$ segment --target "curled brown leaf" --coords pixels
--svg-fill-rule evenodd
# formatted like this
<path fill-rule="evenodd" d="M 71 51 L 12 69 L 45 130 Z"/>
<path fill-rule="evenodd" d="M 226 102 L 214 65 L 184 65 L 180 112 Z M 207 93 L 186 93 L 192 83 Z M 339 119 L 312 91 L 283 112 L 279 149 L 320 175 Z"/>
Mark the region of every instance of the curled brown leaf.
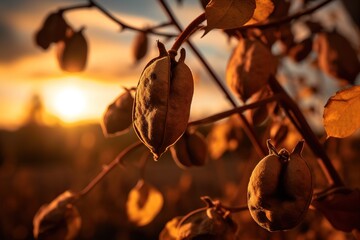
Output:
<path fill-rule="evenodd" d="M 312 205 L 324 215 L 332 225 L 335 228 L 342 231 L 349 232 L 355 229 L 360 231 L 360 191 L 359 189 L 339 188 L 326 193 L 319 197 L 317 197 L 312 201 Z"/>
<path fill-rule="evenodd" d="M 318 65 L 321 70 L 333 77 L 340 80 L 353 84 L 356 78 L 360 71 L 360 62 L 357 56 L 356 52 L 349 41 L 343 36 L 336 32 L 320 32 L 315 39 L 313 49 L 317 52 L 318 56 Z"/>
<path fill-rule="evenodd" d="M 158 214 L 161 210 L 163 206 L 163 197 L 161 193 L 153 186 L 141 179 L 136 185 L 129 193 L 126 205 L 126 209 L 128 217 L 130 221 L 138 226 L 144 226 L 150 223 Z"/>
<path fill-rule="evenodd" d="M 185 132 L 179 140 L 170 148 L 172 156 L 176 163 L 179 167 L 184 168 L 194 166 L 201 166 L 205 164 L 207 157 L 207 146 L 205 138 L 198 132 Z"/>
<path fill-rule="evenodd" d="M 254 94 L 264 87 L 267 83 L 270 76 L 276 73 L 277 65 L 277 61 L 268 48 L 259 41 L 246 39 L 240 39 L 236 48 L 233 52 L 226 69 L 226 77 L 227 83 L 231 90 L 241 98 L 244 102 Z"/>
<path fill-rule="evenodd" d="M 44 49 L 47 49 L 51 43 L 58 42 L 64 39 L 65 39 L 67 33 L 70 28 L 71 30 L 71 28 L 67 23 L 64 18 L 62 12 L 53 12 L 46 16 L 45 20 L 41 28 L 36 32 L 35 37 L 35 41 L 37 45 Z"/>
<path fill-rule="evenodd" d="M 33 230 L 34 238 L 39 240 L 52 239 L 61 239 L 70 240 L 75 239 L 80 229 L 81 225 L 81 219 L 79 214 L 76 208 L 73 203 L 76 197 L 72 192 L 66 191 L 60 195 L 50 203 L 42 206 L 38 211 L 34 217 L 33 222 L 34 227 Z"/>

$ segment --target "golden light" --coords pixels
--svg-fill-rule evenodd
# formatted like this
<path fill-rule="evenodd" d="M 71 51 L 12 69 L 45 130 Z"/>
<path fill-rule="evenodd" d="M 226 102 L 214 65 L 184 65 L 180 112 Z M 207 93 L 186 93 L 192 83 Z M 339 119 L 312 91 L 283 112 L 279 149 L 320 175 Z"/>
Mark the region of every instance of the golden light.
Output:
<path fill-rule="evenodd" d="M 74 86 L 67 86 L 55 93 L 53 100 L 53 109 L 55 114 L 62 120 L 66 122 L 73 122 L 79 120 L 85 112 L 86 104 L 86 95 L 81 89 Z"/>

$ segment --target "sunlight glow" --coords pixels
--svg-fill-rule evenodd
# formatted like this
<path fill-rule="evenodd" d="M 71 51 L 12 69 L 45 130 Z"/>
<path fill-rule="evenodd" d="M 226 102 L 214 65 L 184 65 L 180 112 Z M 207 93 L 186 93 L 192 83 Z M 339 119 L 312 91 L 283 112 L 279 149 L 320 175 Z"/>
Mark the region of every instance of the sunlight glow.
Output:
<path fill-rule="evenodd" d="M 70 86 L 60 90 L 54 97 L 54 110 L 56 113 L 63 121 L 68 122 L 72 122 L 77 120 L 81 117 L 85 110 L 86 106 L 86 98 L 84 93 L 81 89 L 74 87 L 70 87 Z"/>

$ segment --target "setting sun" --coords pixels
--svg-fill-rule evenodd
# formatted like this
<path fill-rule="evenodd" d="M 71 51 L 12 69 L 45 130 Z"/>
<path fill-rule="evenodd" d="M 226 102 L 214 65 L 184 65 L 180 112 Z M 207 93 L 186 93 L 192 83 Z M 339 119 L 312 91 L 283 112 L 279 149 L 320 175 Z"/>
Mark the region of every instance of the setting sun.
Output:
<path fill-rule="evenodd" d="M 81 89 L 74 87 L 67 87 L 63 89 L 62 88 L 59 92 L 58 91 L 54 97 L 54 110 L 56 113 L 63 121 L 68 122 L 72 122 L 78 119 L 84 112 L 86 105 L 86 98 L 84 93 Z"/>

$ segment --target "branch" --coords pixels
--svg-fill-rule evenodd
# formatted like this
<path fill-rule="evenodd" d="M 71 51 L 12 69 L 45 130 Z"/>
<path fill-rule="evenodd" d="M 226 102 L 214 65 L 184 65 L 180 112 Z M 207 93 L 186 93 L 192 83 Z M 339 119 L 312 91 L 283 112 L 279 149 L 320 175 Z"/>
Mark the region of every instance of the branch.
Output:
<path fill-rule="evenodd" d="M 253 28 L 264 29 L 275 27 L 277 27 L 280 25 L 284 24 L 301 17 L 312 13 L 324 6 L 333 1 L 334 0 L 326 0 L 316 5 L 311 8 L 304 10 L 292 15 L 286 16 L 282 18 L 273 20 L 266 23 L 259 23 L 248 25 L 243 26 L 233 30 L 244 30 Z"/>
<path fill-rule="evenodd" d="M 89 192 L 113 169 L 119 164 L 121 164 L 121 161 L 123 157 L 131 151 L 141 146 L 142 146 L 142 142 L 138 141 L 129 146 L 119 153 L 119 155 L 112 161 L 108 164 L 104 166 L 103 165 L 102 171 L 89 182 L 88 185 L 81 190 L 78 195 L 80 196 L 84 196 L 85 195 Z"/>
<path fill-rule="evenodd" d="M 86 4 L 82 4 L 61 8 L 57 11 L 62 12 L 64 12 L 68 11 L 81 9 L 86 8 L 96 8 L 106 16 L 120 26 L 121 30 L 129 29 L 135 31 L 141 32 L 148 33 L 160 36 L 168 37 L 172 38 L 178 36 L 175 34 L 164 33 L 160 32 L 154 30 L 157 29 L 168 26 L 172 23 L 162 23 L 158 25 L 148 28 L 139 28 L 125 23 L 117 18 L 107 10 L 103 7 L 93 0 L 88 0 L 90 1 Z"/>
<path fill-rule="evenodd" d="M 268 98 L 263 99 L 253 103 L 234 108 L 230 110 L 219 113 L 199 120 L 188 123 L 188 127 L 200 125 L 214 123 L 212 122 L 218 121 L 224 118 L 226 118 L 234 114 L 238 114 L 243 112 L 247 110 L 257 108 L 265 104 L 278 100 L 280 97 L 279 93 L 274 95 Z"/>
<path fill-rule="evenodd" d="M 216 74 L 209 64 L 204 58 L 198 50 L 192 43 L 189 39 L 186 42 L 190 47 L 199 60 L 211 76 L 217 85 L 219 87 L 233 107 L 237 107 L 238 105 L 230 92 L 225 86 L 224 84 Z M 241 114 L 239 114 L 240 119 L 243 123 L 244 131 L 247 135 L 252 143 L 257 152 L 260 156 L 264 156 L 267 154 L 267 150 L 265 148 L 260 142 L 251 126 L 245 117 Z M 179 23 L 175 18 L 171 10 L 164 0 L 159 0 L 159 2 L 163 8 L 169 18 L 180 32 L 184 32 L 183 31 Z"/>

